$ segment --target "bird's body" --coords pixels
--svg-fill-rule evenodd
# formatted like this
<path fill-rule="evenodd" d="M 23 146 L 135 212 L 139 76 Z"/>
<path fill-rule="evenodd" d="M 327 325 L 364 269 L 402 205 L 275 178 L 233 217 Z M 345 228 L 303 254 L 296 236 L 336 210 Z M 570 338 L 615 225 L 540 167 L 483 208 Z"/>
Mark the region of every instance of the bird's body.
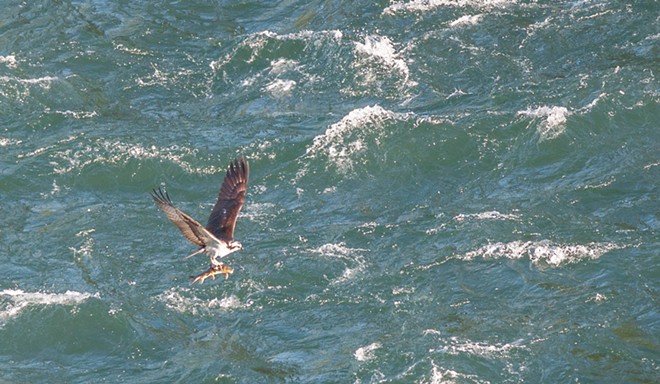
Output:
<path fill-rule="evenodd" d="M 190 257 L 203 252 L 209 256 L 211 263 L 210 268 L 205 272 L 197 276 L 192 277 L 193 281 L 203 283 L 206 278 L 213 277 L 218 274 L 222 274 L 227 278 L 229 274 L 233 273 L 233 269 L 219 260 L 233 252 L 242 249 L 241 243 L 234 240 L 234 229 L 237 218 L 245 199 L 249 174 L 249 164 L 242 158 L 234 160 L 229 167 L 219 192 L 217 201 L 211 213 L 206 227 L 173 205 L 168 194 L 159 188 L 153 190 L 152 196 L 157 205 L 165 214 L 179 229 L 188 240 L 201 248 L 186 257 Z"/>

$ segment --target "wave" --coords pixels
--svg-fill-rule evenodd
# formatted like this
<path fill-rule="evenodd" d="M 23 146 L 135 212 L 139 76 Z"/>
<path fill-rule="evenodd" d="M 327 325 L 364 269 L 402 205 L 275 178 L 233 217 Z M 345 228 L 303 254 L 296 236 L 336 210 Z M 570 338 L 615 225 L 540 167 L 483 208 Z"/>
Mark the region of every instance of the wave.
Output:
<path fill-rule="evenodd" d="M 554 106 L 550 107 L 546 106 L 542 106 L 534 109 L 530 108 L 523 111 L 520 111 L 516 114 L 536 118 L 540 118 L 544 119 L 543 123 L 538 126 L 537 131 L 539 135 L 539 142 L 556 138 L 562 134 L 565 130 L 566 126 L 567 117 L 571 114 L 567 108 Z"/>
<path fill-rule="evenodd" d="M 390 37 L 372 33 L 359 33 L 348 38 L 339 30 L 309 31 L 281 34 L 266 30 L 242 36 L 226 54 L 210 63 L 211 75 L 216 81 L 220 79 L 225 83 L 239 85 L 244 89 L 261 89 L 260 95 L 255 93 L 251 97 L 259 98 L 264 93 L 276 99 L 304 94 L 318 95 L 329 90 L 338 91 L 342 95 L 397 98 L 408 93 L 417 83 L 411 80 L 410 70 L 402 50 L 407 48 L 397 49 L 397 44 Z M 221 93 L 225 93 L 226 86 L 220 87 L 213 85 L 214 89 Z M 350 78 L 348 82 L 340 80 Z M 236 98 L 236 94 L 227 96 Z"/>
<path fill-rule="evenodd" d="M 472 260 L 476 258 L 498 258 L 519 259 L 526 256 L 535 264 L 546 264 L 552 266 L 559 266 L 565 264 L 576 263 L 586 259 L 597 259 L 604 254 L 613 250 L 624 248 L 624 246 L 606 242 L 599 243 L 593 242 L 585 245 L 581 244 L 558 244 L 545 239 L 540 241 L 514 241 L 506 243 L 502 242 L 492 243 L 456 257 L 459 259 L 466 260 Z"/>
<path fill-rule="evenodd" d="M 15 55 L 8 55 L 6 56 L 0 56 L 0 64 L 4 64 L 7 68 L 14 69 L 18 67 L 18 62 Z"/>
<path fill-rule="evenodd" d="M 24 142 L 21 140 L 17 140 L 9 138 L 1 137 L 0 138 L 0 147 L 5 147 L 19 145 Z"/>
<path fill-rule="evenodd" d="M 15 318 L 28 308 L 34 306 L 47 306 L 54 305 L 75 306 L 80 304 L 91 298 L 101 298 L 99 293 L 91 293 L 72 291 L 67 291 L 63 293 L 28 292 L 18 289 L 6 289 L 0 292 L 0 298 L 4 298 L 0 304 L 0 325 L 11 319 Z"/>
<path fill-rule="evenodd" d="M 61 139 L 54 144 L 39 148 L 28 153 L 19 155 L 19 159 L 41 156 L 45 154 L 50 157 L 49 163 L 53 168 L 53 173 L 59 175 L 82 171 L 85 168 L 94 164 L 123 165 L 132 160 L 158 159 L 174 163 L 188 173 L 205 175 L 221 173 L 225 170 L 220 165 L 210 166 L 196 166 L 198 158 L 197 150 L 185 146 L 177 145 L 162 147 L 153 145 L 147 146 L 137 143 L 129 143 L 116 140 L 96 139 L 88 140 L 84 138 L 84 134 L 80 134 Z M 63 150 L 54 150 L 60 146 L 68 148 Z M 76 145 L 69 142 L 79 141 Z"/>
<path fill-rule="evenodd" d="M 194 290 L 190 288 L 173 287 L 155 297 L 156 300 L 165 304 L 166 307 L 174 311 L 185 314 L 190 314 L 194 316 L 199 315 L 210 315 L 218 311 L 228 311 L 249 308 L 252 306 L 253 302 L 250 300 L 243 302 L 237 297 L 233 295 L 221 298 L 214 298 L 210 300 L 204 300 L 193 295 Z"/>
<path fill-rule="evenodd" d="M 378 133 L 383 123 L 390 120 L 406 120 L 411 114 L 398 113 L 387 110 L 378 105 L 374 105 L 352 110 L 338 122 L 329 126 L 324 133 L 315 137 L 311 146 L 306 149 L 306 155 L 313 158 L 320 154 L 327 156 L 330 162 L 336 166 L 343 173 L 349 173 L 353 168 L 355 155 L 368 149 L 366 141 L 372 136 L 382 136 Z"/>
<path fill-rule="evenodd" d="M 492 359 L 502 359 L 508 357 L 511 351 L 516 350 L 527 349 L 522 343 L 522 341 L 519 341 L 511 343 L 499 343 L 491 344 L 483 342 L 477 342 L 469 340 L 462 340 L 455 336 L 449 337 L 449 339 L 447 344 L 437 349 L 432 349 L 431 352 L 440 352 L 452 355 L 466 354 L 479 356 Z M 423 334 L 437 334 L 438 332 L 434 330 L 426 330 Z"/>
<path fill-rule="evenodd" d="M 361 90 L 366 88 L 370 94 L 381 91 L 383 80 L 388 79 L 394 88 L 405 94 L 411 88 L 418 84 L 410 79 L 410 70 L 404 59 L 402 54 L 396 50 L 393 42 L 389 37 L 372 34 L 365 36 L 364 42 L 355 42 L 355 60 L 351 66 L 357 70 L 355 80 L 356 83 L 342 89 L 343 93 L 351 95 L 357 95 L 361 94 Z"/>
<path fill-rule="evenodd" d="M 497 211 L 487 211 L 474 214 L 459 214 L 454 217 L 454 220 L 461 222 L 467 220 L 473 219 L 480 220 L 511 220 L 516 221 L 520 220 L 521 216 L 517 214 L 509 214 L 501 213 Z"/>
<path fill-rule="evenodd" d="M 346 266 L 341 276 L 337 277 L 336 279 L 332 280 L 331 284 L 340 284 L 352 279 L 357 275 L 366 269 L 367 262 L 360 253 L 368 251 L 368 249 L 347 247 L 345 243 L 341 242 L 342 243 L 331 243 L 325 244 L 317 248 L 309 250 L 310 252 L 319 254 L 323 256 L 335 257 L 343 260 L 346 262 Z"/>
<path fill-rule="evenodd" d="M 476 15 L 465 15 L 453 21 L 449 22 L 449 26 L 452 27 L 457 27 L 472 26 L 476 25 L 483 19 L 484 15 L 480 14 Z"/>
<path fill-rule="evenodd" d="M 0 98 L 6 99 L 10 102 L 23 102 L 35 93 L 38 94 L 40 93 L 36 90 L 49 91 L 54 82 L 58 82 L 60 78 L 51 76 L 47 76 L 35 78 L 22 78 L 4 75 L 6 76 L 0 76 Z"/>
<path fill-rule="evenodd" d="M 436 125 L 449 122 L 442 118 L 431 116 L 420 116 L 412 112 L 395 112 L 384 108 L 377 104 L 369 106 L 353 109 L 337 122 L 329 125 L 325 132 L 313 138 L 312 143 L 307 146 L 305 154 L 302 160 L 315 159 L 319 157 L 326 160 L 326 169 L 334 167 L 342 177 L 354 176 L 356 165 L 366 163 L 374 159 L 374 163 L 387 160 L 383 156 L 391 149 L 395 149 L 398 153 L 403 143 L 408 143 L 409 133 L 421 124 L 427 123 L 431 125 Z M 298 181 L 309 172 L 309 162 L 305 162 L 293 181 Z"/>
<path fill-rule="evenodd" d="M 483 8 L 497 8 L 507 6 L 516 2 L 513 0 L 415 0 L 407 2 L 399 1 L 394 2 L 383 10 L 383 14 L 392 15 L 403 12 L 424 12 L 431 11 L 440 7 L 455 7 L 462 8 L 466 7 Z"/>
<path fill-rule="evenodd" d="M 354 352 L 354 356 L 357 361 L 363 362 L 368 361 L 374 359 L 375 355 L 375 351 L 382 347 L 381 343 L 376 342 L 359 348 Z"/>

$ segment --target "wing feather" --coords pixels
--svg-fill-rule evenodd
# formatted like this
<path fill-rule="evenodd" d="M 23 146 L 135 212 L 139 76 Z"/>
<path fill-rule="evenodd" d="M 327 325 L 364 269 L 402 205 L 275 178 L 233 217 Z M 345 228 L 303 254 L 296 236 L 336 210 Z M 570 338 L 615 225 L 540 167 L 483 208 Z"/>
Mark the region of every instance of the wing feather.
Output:
<path fill-rule="evenodd" d="M 175 224 L 186 238 L 191 242 L 201 247 L 205 246 L 205 241 L 204 228 L 201 224 L 185 213 L 173 205 L 166 191 L 165 192 L 159 188 L 151 193 L 152 197 L 158 206 L 165 214 L 170 221 Z"/>
<path fill-rule="evenodd" d="M 249 175 L 249 164 L 243 157 L 236 159 L 229 166 L 225 177 L 219 192 L 217 201 L 210 215 L 206 228 L 210 232 L 217 237 L 226 241 L 233 241 L 234 237 L 234 230 L 238 215 L 244 203 L 245 199 Z"/>

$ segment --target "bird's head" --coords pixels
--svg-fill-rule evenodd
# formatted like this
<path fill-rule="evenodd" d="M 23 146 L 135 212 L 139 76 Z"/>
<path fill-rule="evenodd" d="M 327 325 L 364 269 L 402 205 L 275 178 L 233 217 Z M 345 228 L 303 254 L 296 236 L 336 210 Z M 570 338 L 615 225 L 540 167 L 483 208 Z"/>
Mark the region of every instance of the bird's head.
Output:
<path fill-rule="evenodd" d="M 243 250 L 242 249 L 242 245 L 240 242 L 236 241 L 232 241 L 228 243 L 228 248 L 233 251 Z"/>

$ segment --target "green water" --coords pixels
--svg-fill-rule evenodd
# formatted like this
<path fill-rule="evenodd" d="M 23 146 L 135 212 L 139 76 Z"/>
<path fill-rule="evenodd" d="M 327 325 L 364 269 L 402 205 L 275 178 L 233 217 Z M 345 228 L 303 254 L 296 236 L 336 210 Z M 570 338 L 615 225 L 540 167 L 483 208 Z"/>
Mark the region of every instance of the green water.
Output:
<path fill-rule="evenodd" d="M 413 0 L 366 2 L 3 2 L 0 32 L 0 383 L 212 383 L 656 383 L 660 375 L 658 330 L 660 130 L 657 2 Z M 208 268 L 207 257 L 182 258 L 195 250 L 155 206 L 148 191 L 164 186 L 177 206 L 205 223 L 230 160 L 242 154 L 251 162 L 250 186 L 235 234 L 245 249 L 224 259 L 236 270 L 231 277 L 191 286 L 188 278 Z"/>

